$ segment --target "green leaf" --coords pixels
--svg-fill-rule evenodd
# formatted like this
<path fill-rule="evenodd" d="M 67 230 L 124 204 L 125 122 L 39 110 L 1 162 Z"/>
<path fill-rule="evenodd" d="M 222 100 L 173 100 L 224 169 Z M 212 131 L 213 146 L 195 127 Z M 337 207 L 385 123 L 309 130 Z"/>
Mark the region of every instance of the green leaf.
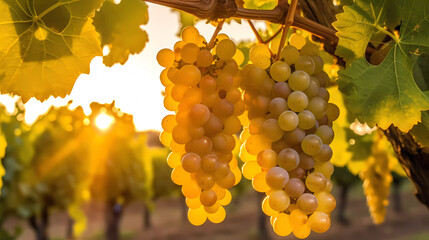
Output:
<path fill-rule="evenodd" d="M 40 100 L 46 100 L 50 95 L 63 97 L 69 94 L 78 76 L 82 73 L 89 73 L 89 63 L 95 56 L 102 55 L 97 33 L 91 23 L 91 17 L 95 9 L 99 8 L 102 0 L 50 0 L 42 1 L 20 0 L 0 0 L 0 92 L 20 95 L 25 103 L 33 96 Z"/>
<path fill-rule="evenodd" d="M 364 58 L 357 59 L 345 70 L 339 72 L 340 78 L 338 82 L 341 91 L 345 96 L 345 100 L 352 113 L 358 118 L 360 122 L 365 122 L 372 126 L 376 124 L 384 130 L 392 124 L 398 127 L 401 131 L 406 132 L 421 120 L 421 111 L 429 110 L 429 95 L 423 93 L 415 81 L 413 71 L 418 54 L 429 52 L 429 17 L 427 10 L 429 6 L 429 0 L 421 1 L 414 0 L 403 2 L 399 7 L 402 21 L 399 38 L 395 36 L 384 28 L 386 20 L 386 6 L 399 2 L 361 0 L 351 7 L 345 7 L 345 13 L 338 15 L 338 20 L 335 25 L 339 31 L 339 46 L 337 53 L 349 60 L 358 57 L 362 57 L 369 39 L 377 31 L 383 32 L 391 36 L 395 43 L 383 62 L 377 66 L 370 65 Z"/>
<path fill-rule="evenodd" d="M 411 129 L 410 132 L 420 144 L 421 145 L 424 147 L 429 147 L 429 111 L 424 111 L 426 112 L 422 112 L 422 121 Z"/>
<path fill-rule="evenodd" d="M 364 59 L 359 59 L 355 61 L 345 70 L 338 71 L 340 78 L 338 82 L 339 88 L 344 95 L 345 100 L 351 112 L 358 118 L 360 122 L 365 122 L 371 127 L 377 124 L 380 128 L 385 129 L 392 124 L 398 127 L 401 131 L 406 132 L 419 122 L 421 117 L 421 111 L 429 110 L 429 97 L 424 94 L 418 87 L 413 78 L 412 72 L 413 64 L 408 57 L 406 53 L 402 51 L 399 46 L 395 46 L 389 53 L 381 64 L 377 66 L 371 65 Z"/>
<path fill-rule="evenodd" d="M 385 1 L 375 0 L 357 0 L 353 6 L 344 6 L 344 12 L 336 15 L 337 21 L 332 24 L 338 30 L 337 34 L 339 40 L 335 54 L 349 60 L 364 57 L 365 51 L 369 41 L 374 34 L 378 32 L 383 25 L 386 19 L 387 11 L 386 5 L 393 4 L 391 1 L 383 0 Z"/>
<path fill-rule="evenodd" d="M 94 17 L 94 25 L 101 36 L 101 46 L 107 45 L 110 49 L 109 54 L 103 56 L 103 61 L 106 66 L 111 66 L 116 63 L 124 64 L 128 59 L 129 54 L 135 54 L 141 52 L 148 40 L 148 36 L 146 32 L 139 27 L 148 22 L 148 15 L 147 6 L 142 0 L 122 0 L 118 5 L 111 1 L 105 1 L 103 5 Z"/>

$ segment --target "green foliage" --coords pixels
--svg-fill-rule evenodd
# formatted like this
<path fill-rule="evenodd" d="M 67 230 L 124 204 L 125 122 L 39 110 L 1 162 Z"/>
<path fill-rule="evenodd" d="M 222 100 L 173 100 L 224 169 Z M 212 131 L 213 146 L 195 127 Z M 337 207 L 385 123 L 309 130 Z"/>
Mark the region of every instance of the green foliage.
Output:
<path fill-rule="evenodd" d="M 107 45 L 110 50 L 109 54 L 103 56 L 103 61 L 106 66 L 111 66 L 116 63 L 124 64 L 128 59 L 129 54 L 133 54 L 141 52 L 148 40 L 148 36 L 146 32 L 140 28 L 140 26 L 147 23 L 148 17 L 147 5 L 141 0 L 123 0 L 118 4 L 116 4 L 112 1 L 106 0 L 100 10 L 95 13 L 94 20 L 94 25 L 97 31 L 101 36 L 101 46 Z"/>
<path fill-rule="evenodd" d="M 181 32 L 185 27 L 190 26 L 194 26 L 195 24 L 198 20 L 198 18 L 188 13 L 181 11 L 177 11 L 179 14 L 180 29 L 179 30 L 177 33 L 178 37 L 179 36 Z M 176 12 L 176 10 L 173 10 L 171 11 Z"/>
<path fill-rule="evenodd" d="M 277 6 L 277 1 L 275 0 L 244 0 L 244 6 L 245 8 L 256 9 L 262 9 L 267 10 L 272 9 Z"/>
<path fill-rule="evenodd" d="M 340 79 L 338 83 L 340 89 L 345 96 L 346 103 L 351 111 L 361 122 L 365 122 L 372 127 L 376 124 L 384 130 L 393 124 L 406 133 L 421 120 L 421 111 L 429 110 L 429 96 L 420 90 L 414 78 L 413 70 L 418 54 L 429 52 L 427 41 L 429 37 L 429 22 L 426 10 L 429 6 L 429 1 L 377 1 L 363 0 L 356 2 L 354 6 L 344 8 L 345 12 L 336 16 L 339 20 L 333 24 L 338 30 L 339 41 L 336 53 L 348 60 L 357 59 L 348 68 L 339 72 Z M 396 42 L 382 63 L 377 66 L 369 64 L 363 57 L 367 45 L 371 37 L 378 32 L 386 33 Z M 398 38 L 386 28 L 393 21 L 397 21 L 397 17 L 388 16 L 399 16 L 402 21 Z"/>
<path fill-rule="evenodd" d="M 101 50 L 98 35 L 93 26 L 91 17 L 100 6 L 103 0 L 81 0 L 71 1 L 67 0 L 55 1 L 26 1 L 0 0 L 0 88 L 2 93 L 9 93 L 20 95 L 25 103 L 33 96 L 43 101 L 51 95 L 64 97 L 69 94 L 77 77 L 82 73 L 89 73 L 89 64 L 93 57 L 101 54 Z"/>

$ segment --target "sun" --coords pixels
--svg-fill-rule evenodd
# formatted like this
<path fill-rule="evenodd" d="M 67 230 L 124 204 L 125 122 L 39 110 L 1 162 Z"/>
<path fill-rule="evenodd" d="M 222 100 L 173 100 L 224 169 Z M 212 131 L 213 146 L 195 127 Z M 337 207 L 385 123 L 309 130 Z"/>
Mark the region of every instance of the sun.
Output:
<path fill-rule="evenodd" d="M 101 113 L 96 117 L 95 122 L 96 126 L 101 130 L 106 130 L 113 124 L 115 120 L 114 117 L 113 117 L 109 115 L 104 113 Z"/>

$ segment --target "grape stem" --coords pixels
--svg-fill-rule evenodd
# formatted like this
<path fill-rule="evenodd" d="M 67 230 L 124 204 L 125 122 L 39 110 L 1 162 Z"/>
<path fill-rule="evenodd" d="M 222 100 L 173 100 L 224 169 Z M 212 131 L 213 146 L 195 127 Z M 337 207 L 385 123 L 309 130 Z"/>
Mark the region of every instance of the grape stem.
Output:
<path fill-rule="evenodd" d="M 282 34 L 278 49 L 278 51 L 275 59 L 276 61 L 279 60 L 280 54 L 282 50 L 285 43 L 287 34 L 290 28 L 294 21 L 295 13 L 297 7 L 298 1 L 299 0 L 291 0 L 291 4 L 288 10 L 285 22 L 285 24 L 282 28 Z"/>
<path fill-rule="evenodd" d="M 264 43 L 263 39 L 262 38 L 255 27 L 252 21 L 251 20 L 247 20 L 248 23 L 255 36 L 257 39 L 258 43 Z"/>
<path fill-rule="evenodd" d="M 225 21 L 225 19 L 221 19 L 223 20 L 220 20 L 211 38 L 209 43 L 208 43 L 207 47 L 209 50 L 213 48 L 215 43 L 216 38 L 219 33 L 221 30 Z"/>

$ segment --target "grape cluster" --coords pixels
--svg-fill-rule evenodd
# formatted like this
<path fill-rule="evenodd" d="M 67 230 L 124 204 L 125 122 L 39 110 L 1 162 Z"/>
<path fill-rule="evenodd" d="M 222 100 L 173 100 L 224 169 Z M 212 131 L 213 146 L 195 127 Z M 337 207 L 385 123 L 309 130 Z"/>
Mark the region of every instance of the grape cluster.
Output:
<path fill-rule="evenodd" d="M 272 63 L 270 48 L 263 44 L 258 44 L 251 49 L 249 55 L 252 64 L 246 65 L 241 72 L 242 78 L 241 87 L 244 91 L 243 97 L 248 115 L 248 122 L 240 136 L 241 140 L 246 142 L 241 146 L 240 157 L 245 163 L 242 168 L 243 176 L 251 180 L 254 189 L 267 195 L 262 204 L 263 211 L 271 217 L 271 223 L 275 232 L 283 237 L 292 233 L 299 238 L 306 238 L 312 230 L 319 233 L 327 231 L 330 226 L 330 212 L 335 208 L 336 202 L 334 198 L 330 193 L 332 186 L 330 179 L 334 168 L 330 160 L 332 156 L 332 150 L 329 145 L 333 139 L 332 122 L 339 117 L 339 109 L 334 103 L 328 103 L 330 95 L 325 87 L 330 78 L 323 70 L 324 62 L 318 54 L 319 50 L 317 46 L 305 40 L 301 35 L 292 34 L 289 45 L 283 48 L 281 52 L 280 60 Z"/>
<path fill-rule="evenodd" d="M 373 143 L 372 154 L 367 161 L 367 165 L 365 170 L 361 172 L 360 177 L 363 181 L 363 186 L 364 192 L 367 198 L 367 204 L 369 208 L 371 217 L 375 224 L 380 224 L 384 222 L 386 212 L 386 208 L 388 204 L 388 199 L 390 192 L 390 185 L 393 179 L 391 172 L 391 167 L 389 163 L 389 152 L 381 145 L 385 144 L 385 141 L 378 140 Z"/>
<path fill-rule="evenodd" d="M 218 34 L 215 49 L 209 49 L 205 40 L 195 27 L 187 27 L 181 32 L 182 40 L 177 42 L 174 46 L 174 50 L 166 49 L 160 50 L 157 56 L 158 63 L 165 68 L 162 72 L 160 78 L 162 83 L 165 87 L 165 94 L 164 105 L 167 110 L 174 111 L 174 114 L 168 115 L 163 119 L 162 124 L 163 131 L 160 135 L 161 142 L 166 146 L 170 147 L 172 152 L 168 157 L 167 161 L 172 170 L 171 177 L 174 183 L 182 186 L 182 192 L 186 199 L 186 203 L 189 208 L 188 219 L 194 225 L 201 225 L 208 219 L 214 223 L 222 222 L 226 214 L 223 207 L 231 202 L 231 193 L 227 190 L 237 184 L 241 179 L 241 172 L 237 165 L 237 160 L 232 152 L 236 146 L 235 134 L 241 130 L 241 123 L 238 117 L 244 113 L 244 102 L 241 98 L 239 71 L 238 65 L 245 59 L 242 52 L 236 49 L 236 45 L 224 34 Z"/>

